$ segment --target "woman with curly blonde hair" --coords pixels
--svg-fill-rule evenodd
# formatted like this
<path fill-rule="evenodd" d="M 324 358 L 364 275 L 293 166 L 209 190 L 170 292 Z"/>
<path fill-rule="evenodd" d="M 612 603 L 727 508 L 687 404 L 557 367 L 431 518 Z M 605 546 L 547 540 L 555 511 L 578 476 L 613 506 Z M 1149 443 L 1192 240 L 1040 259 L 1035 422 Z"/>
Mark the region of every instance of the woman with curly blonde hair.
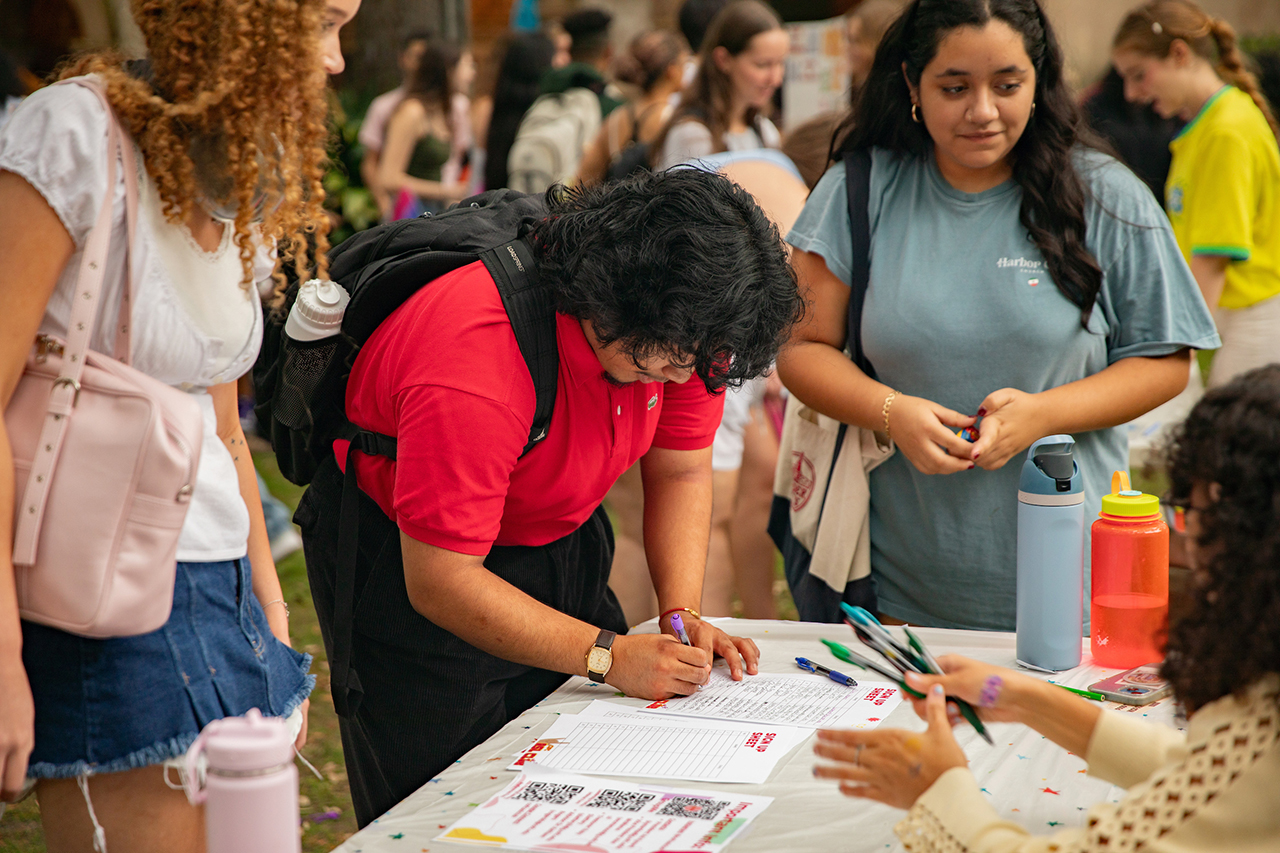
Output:
<path fill-rule="evenodd" d="M 162 629 L 137 636 L 91 639 L 18 619 L 10 528 L 0 540 L 0 800 L 11 801 L 34 784 L 49 850 L 199 851 L 204 847 L 203 812 L 166 785 L 166 772 L 208 722 L 254 708 L 289 720 L 303 743 L 311 658 L 290 648 L 287 612 L 268 546 L 254 472 L 237 415 L 235 381 L 255 360 L 263 328 L 255 283 L 284 280 L 272 257 L 276 253 L 301 276 L 323 271 L 327 226 L 321 184 L 325 158 L 325 74 L 343 69 L 336 33 L 357 11 L 360 0 L 185 0 L 133 0 L 133 13 L 148 45 L 147 61 L 127 64 L 111 53 L 78 58 L 61 75 L 98 83 L 139 162 L 136 222 L 126 224 L 124 157 L 108 171 L 110 114 L 92 90 L 82 85 L 53 85 L 29 97 L 0 134 L 0 255 L 7 264 L 0 291 L 0 403 L 8 406 L 37 333 L 63 336 L 87 236 L 102 206 L 111 205 L 111 241 L 91 349 L 110 353 L 128 275 L 131 365 L 194 396 L 203 412 L 204 434 L 195 484 L 179 541 L 172 615 Z M 0 517 L 12 517 L 16 486 L 8 432 L 0 427 Z"/>

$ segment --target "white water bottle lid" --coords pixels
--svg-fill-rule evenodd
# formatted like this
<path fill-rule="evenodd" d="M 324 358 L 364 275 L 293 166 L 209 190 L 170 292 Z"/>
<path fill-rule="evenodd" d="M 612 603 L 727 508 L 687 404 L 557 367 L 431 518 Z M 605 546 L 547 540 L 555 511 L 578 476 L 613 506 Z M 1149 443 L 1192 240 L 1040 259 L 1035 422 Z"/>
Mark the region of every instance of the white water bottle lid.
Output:
<path fill-rule="evenodd" d="M 313 341 L 336 335 L 340 330 L 345 309 L 350 299 L 349 294 L 337 283 L 329 280 L 311 279 L 302 285 L 285 323 L 285 332 L 290 338 L 300 341 Z"/>

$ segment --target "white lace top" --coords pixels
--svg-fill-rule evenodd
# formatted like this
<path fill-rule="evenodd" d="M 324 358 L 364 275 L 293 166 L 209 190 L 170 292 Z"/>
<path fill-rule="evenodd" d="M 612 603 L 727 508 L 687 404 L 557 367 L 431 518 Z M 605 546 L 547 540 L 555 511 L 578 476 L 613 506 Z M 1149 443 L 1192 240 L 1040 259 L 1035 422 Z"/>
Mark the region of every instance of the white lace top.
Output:
<path fill-rule="evenodd" d="M 920 798 L 894 830 L 910 853 L 1206 853 L 1277 853 L 1280 849 L 1280 712 L 1277 705 L 1280 677 L 1272 674 L 1250 688 L 1246 702 L 1227 696 L 1202 708 L 1190 721 L 1186 735 L 1115 712 L 1103 713 L 1095 729 L 1086 755 L 1090 774 L 1129 790 L 1119 803 L 1102 803 L 1090 809 L 1087 827 L 1060 831 L 1051 836 L 1033 836 L 1017 824 L 1001 819 L 983 795 L 969 770 L 958 768 L 946 772 Z"/>
<path fill-rule="evenodd" d="M 253 365 L 261 340 L 261 316 L 256 294 L 240 286 L 240 263 L 227 226 L 222 245 L 213 254 L 200 251 L 186 228 L 164 221 L 155 187 L 146 175 L 138 153 L 140 206 L 135 245 L 130 248 L 135 293 L 131 322 L 132 366 L 196 396 L 204 414 L 204 435 L 196 486 L 179 542 L 178 560 L 210 561 L 238 558 L 246 554 L 249 523 L 231 457 L 216 433 L 216 421 L 208 386 L 236 380 Z M 94 94 L 77 85 L 44 88 L 26 99 L 0 132 L 0 168 L 16 173 L 42 194 L 71 236 L 75 247 L 47 307 L 40 331 L 64 337 L 80 255 L 105 194 L 107 118 Z M 114 220 L 99 317 L 90 344 L 97 351 L 110 353 L 125 270 L 124 178 L 121 173 L 113 192 Z M 254 269 L 257 280 L 271 275 L 272 258 L 260 251 Z"/>

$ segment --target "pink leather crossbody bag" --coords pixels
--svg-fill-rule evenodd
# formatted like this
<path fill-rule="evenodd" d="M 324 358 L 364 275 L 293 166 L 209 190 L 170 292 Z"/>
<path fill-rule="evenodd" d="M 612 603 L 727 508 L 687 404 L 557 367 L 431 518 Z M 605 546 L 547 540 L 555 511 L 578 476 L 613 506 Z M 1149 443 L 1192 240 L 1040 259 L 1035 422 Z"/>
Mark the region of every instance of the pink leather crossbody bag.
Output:
<path fill-rule="evenodd" d="M 100 638 L 148 633 L 165 625 L 172 606 L 178 540 L 195 484 L 203 427 L 199 405 L 191 396 L 129 367 L 132 276 L 127 265 L 112 358 L 87 348 L 98 313 L 112 226 L 112 205 L 118 165 L 124 170 L 128 242 L 132 248 L 139 202 L 134 151 L 96 80 L 81 78 L 71 81 L 96 93 L 108 114 L 107 193 L 85 244 L 65 340 L 39 335 L 4 417 L 15 460 L 13 558 L 21 618 L 84 636 Z"/>

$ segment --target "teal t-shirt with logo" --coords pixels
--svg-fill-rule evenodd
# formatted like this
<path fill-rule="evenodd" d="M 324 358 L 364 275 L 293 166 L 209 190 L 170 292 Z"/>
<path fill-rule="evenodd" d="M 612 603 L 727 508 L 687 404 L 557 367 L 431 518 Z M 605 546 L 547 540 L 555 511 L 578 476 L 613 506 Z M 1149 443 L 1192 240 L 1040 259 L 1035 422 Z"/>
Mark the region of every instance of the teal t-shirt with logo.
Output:
<path fill-rule="evenodd" d="M 1009 386 L 1032 394 L 1095 374 L 1121 358 L 1165 356 L 1185 347 L 1211 349 L 1220 346 L 1213 321 L 1171 232 L 1167 218 L 1145 186 L 1121 164 L 1093 151 L 1080 151 L 1075 160 L 1092 198 L 1086 203 L 1086 245 L 1103 270 L 1102 287 L 1086 331 L 1079 309 L 1057 289 L 1036 246 L 1018 220 L 1022 189 L 1012 180 L 977 195 L 956 190 L 940 175 L 932 156 L 911 158 L 874 148 L 870 186 L 871 273 L 862 322 L 863 346 L 881 381 L 903 393 L 927 398 L 965 414 L 974 414 L 988 393 Z M 882 612 L 913 624 L 1009 631 L 1015 628 L 1017 492 L 1022 453 L 994 472 L 979 468 L 947 476 L 920 474 L 900 452 L 871 472 L 871 560 Z M 821 255 L 831 271 L 848 285 L 852 250 L 843 163 L 835 165 L 817 184 L 787 239 L 793 246 Z M 1128 470 L 1127 430 L 1118 427 L 1076 435 L 1076 457 L 1084 477 L 1086 528 L 1096 518 L 1114 470 Z"/>

